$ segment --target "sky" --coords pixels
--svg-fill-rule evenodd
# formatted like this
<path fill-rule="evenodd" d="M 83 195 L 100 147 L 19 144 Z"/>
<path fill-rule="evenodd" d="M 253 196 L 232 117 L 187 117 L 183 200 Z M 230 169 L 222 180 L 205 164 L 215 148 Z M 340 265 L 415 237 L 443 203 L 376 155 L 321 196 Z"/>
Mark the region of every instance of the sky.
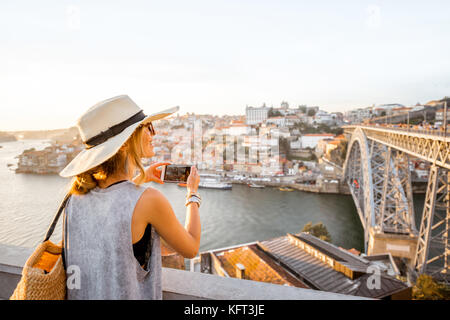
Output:
<path fill-rule="evenodd" d="M 246 105 L 257 107 L 264 103 L 277 108 L 285 100 L 293 107 L 304 104 L 332 112 L 389 103 L 413 105 L 450 95 L 450 1 L 407 1 L 395 0 L 315 1 L 261 0 L 119 1 L 43 0 L 37 1 L 1 0 L 0 8 L 0 131 L 56 129 L 71 127 L 88 108 L 100 101 L 121 94 L 127 94 L 148 114 L 179 105 L 181 113 L 229 115 L 245 114 Z"/>

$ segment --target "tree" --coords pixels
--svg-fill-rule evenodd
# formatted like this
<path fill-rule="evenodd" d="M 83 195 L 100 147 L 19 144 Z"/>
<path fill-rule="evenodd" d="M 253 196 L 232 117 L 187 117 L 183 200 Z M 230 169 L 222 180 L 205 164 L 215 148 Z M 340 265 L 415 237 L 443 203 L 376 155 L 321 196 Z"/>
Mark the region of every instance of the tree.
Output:
<path fill-rule="evenodd" d="M 302 232 L 305 232 L 310 234 L 322 240 L 329 242 L 331 242 L 331 236 L 328 231 L 324 224 L 321 222 L 316 223 L 318 224 L 313 225 L 312 222 L 308 222 L 303 228 Z"/>
<path fill-rule="evenodd" d="M 268 112 L 268 118 L 280 116 L 282 116 L 282 115 L 278 110 L 274 110 L 273 107 L 271 107 Z"/>
<path fill-rule="evenodd" d="M 279 140 L 279 149 L 280 153 L 285 154 L 287 159 L 290 159 L 290 143 L 286 138 L 282 137 L 280 137 Z"/>
<path fill-rule="evenodd" d="M 289 106 L 288 102 L 284 101 L 281 102 L 281 107 L 284 108 L 288 109 L 289 107 Z"/>
<path fill-rule="evenodd" d="M 346 156 L 347 148 L 347 141 L 341 141 L 337 146 L 336 148 L 331 150 L 327 156 L 328 160 L 335 163 L 340 166 L 344 164 Z"/>
<path fill-rule="evenodd" d="M 412 296 L 414 300 L 450 300 L 450 288 L 444 284 L 437 283 L 430 275 L 425 274 L 421 274 L 417 279 L 415 284 L 412 289 Z"/>
<path fill-rule="evenodd" d="M 307 111 L 307 106 L 305 105 L 299 105 L 298 108 L 299 109 L 301 113 L 305 114 Z"/>
<path fill-rule="evenodd" d="M 309 109 L 307 112 L 307 116 L 311 117 L 315 115 L 315 113 L 316 113 L 314 109 Z"/>

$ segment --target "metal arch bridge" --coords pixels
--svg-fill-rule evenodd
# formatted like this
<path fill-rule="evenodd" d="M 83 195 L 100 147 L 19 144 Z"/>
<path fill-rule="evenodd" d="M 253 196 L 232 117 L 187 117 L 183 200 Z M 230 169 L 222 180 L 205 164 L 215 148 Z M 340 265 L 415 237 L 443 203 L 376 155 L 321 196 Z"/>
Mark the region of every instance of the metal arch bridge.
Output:
<path fill-rule="evenodd" d="M 343 126 L 345 134 L 351 134 L 344 166 L 344 182 L 348 185 L 364 229 L 366 253 L 370 255 L 389 252 L 394 256 L 407 258 L 415 275 L 422 273 L 430 274 L 437 280 L 450 284 L 450 134 L 443 131 L 435 131 L 415 130 L 392 127 L 361 125 Z M 419 231 L 415 224 L 410 169 L 410 157 L 418 158 L 427 161 L 431 164 L 422 218 Z"/>

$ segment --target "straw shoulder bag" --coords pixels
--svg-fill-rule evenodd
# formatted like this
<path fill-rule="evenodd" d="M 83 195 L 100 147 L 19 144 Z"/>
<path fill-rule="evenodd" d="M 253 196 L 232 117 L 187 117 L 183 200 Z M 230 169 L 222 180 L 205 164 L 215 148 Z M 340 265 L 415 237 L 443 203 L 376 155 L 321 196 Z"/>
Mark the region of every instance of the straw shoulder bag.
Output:
<path fill-rule="evenodd" d="M 53 232 L 61 214 L 71 195 L 67 194 L 63 200 L 53 221 L 48 230 L 44 240 L 35 250 L 27 260 L 23 268 L 21 279 L 9 300 L 64 300 L 66 297 L 66 277 L 64 251 L 66 232 L 66 217 L 64 213 L 63 235 L 63 239 L 59 244 L 55 244 L 49 240 Z"/>

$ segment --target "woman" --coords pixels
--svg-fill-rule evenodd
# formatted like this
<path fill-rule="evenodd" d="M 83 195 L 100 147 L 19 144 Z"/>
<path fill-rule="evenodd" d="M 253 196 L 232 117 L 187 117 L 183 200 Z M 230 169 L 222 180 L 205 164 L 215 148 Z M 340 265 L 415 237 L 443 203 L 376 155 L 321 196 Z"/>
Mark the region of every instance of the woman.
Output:
<path fill-rule="evenodd" d="M 160 235 L 172 249 L 189 259 L 195 257 L 199 249 L 201 228 L 199 214 L 201 199 L 197 192 L 200 179 L 196 168 L 192 167 L 187 181 L 186 214 L 185 228 L 178 221 L 169 202 L 161 192 L 153 188 L 140 186 L 151 181 L 161 183 L 158 167 L 167 163 L 157 163 L 144 170 L 140 159 L 155 156 L 151 143 L 154 133 L 152 122 L 167 116 L 177 111 L 178 107 L 148 116 L 127 96 L 119 96 L 98 103 L 81 116 L 77 124 L 85 149 L 72 160 L 60 174 L 64 177 L 73 177 L 70 190 L 71 196 L 65 208 L 66 218 L 66 262 L 68 273 L 68 299 L 162 299 L 161 276 L 161 258 Z M 78 277 L 77 281 L 70 282 L 71 277 Z M 136 171 L 140 172 L 135 178 Z"/>

